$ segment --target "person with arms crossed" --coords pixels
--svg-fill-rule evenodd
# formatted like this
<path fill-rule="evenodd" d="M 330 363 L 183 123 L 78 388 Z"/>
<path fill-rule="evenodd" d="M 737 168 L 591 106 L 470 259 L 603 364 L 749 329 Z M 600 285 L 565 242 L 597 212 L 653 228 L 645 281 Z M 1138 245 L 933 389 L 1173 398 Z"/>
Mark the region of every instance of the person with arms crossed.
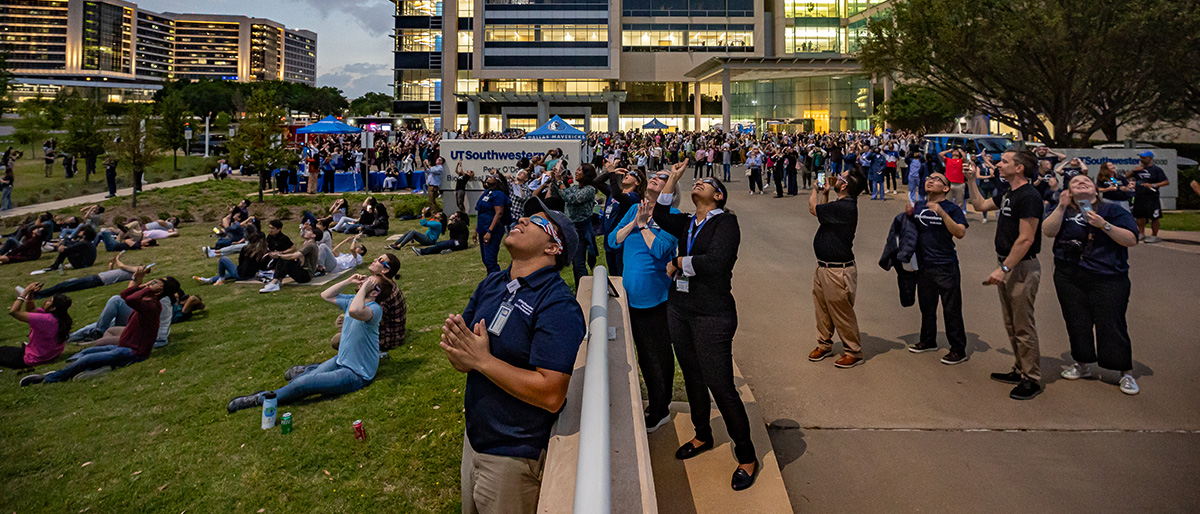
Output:
<path fill-rule="evenodd" d="M 965 237 L 968 224 L 964 212 L 954 202 L 947 200 L 947 194 L 952 188 L 952 184 L 942 173 L 933 173 L 924 181 L 929 202 L 918 208 L 910 205 L 918 235 L 916 248 L 917 266 L 917 297 L 922 319 L 919 342 L 908 348 L 910 352 L 919 353 L 937 350 L 937 304 L 941 300 L 947 337 L 951 351 L 940 361 L 944 364 L 952 365 L 964 362 L 969 358 L 966 352 L 966 335 L 962 312 L 961 277 L 954 240 Z"/>
<path fill-rule="evenodd" d="M 467 374 L 465 396 L 465 430 L 461 469 L 462 513 L 536 513 L 550 431 L 563 407 L 578 351 L 586 332 L 583 311 L 559 273 L 578 250 L 577 235 L 569 218 L 561 212 L 549 210 L 540 199 L 531 199 L 525 208 L 529 216 L 519 220 L 503 242 L 513 258 L 509 269 L 489 274 L 475 289 L 462 315 L 450 315 L 443 327 L 440 345 L 454 369 Z"/>
<path fill-rule="evenodd" d="M 999 266 L 984 280 L 983 284 L 998 286 L 1003 319 L 1015 357 L 1015 362 L 1011 372 L 990 374 L 993 380 L 1016 385 L 1009 394 L 1011 398 L 1021 400 L 1032 399 L 1041 393 L 1040 353 L 1034 313 L 1035 302 L 1041 275 L 1040 263 L 1036 257 L 1041 248 L 1040 233 L 1044 211 L 1041 197 L 1030 181 L 1037 176 L 1039 166 L 1037 158 L 1030 151 L 1005 151 L 995 170 L 1010 186 L 1003 194 L 985 200 L 979 192 L 974 176 L 974 170 L 969 171 L 970 200 L 976 210 L 985 213 L 992 210 L 999 210 L 994 241 Z"/>

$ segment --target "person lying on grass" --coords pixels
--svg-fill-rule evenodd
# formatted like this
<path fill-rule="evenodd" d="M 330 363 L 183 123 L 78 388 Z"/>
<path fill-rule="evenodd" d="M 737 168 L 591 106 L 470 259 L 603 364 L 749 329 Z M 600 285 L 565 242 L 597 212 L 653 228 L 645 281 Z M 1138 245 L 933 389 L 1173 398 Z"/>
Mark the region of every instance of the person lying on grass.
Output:
<path fill-rule="evenodd" d="M 8 239 L 0 249 L 0 265 L 37 260 L 41 257 L 43 238 L 45 227 L 39 223 L 27 227 Z"/>
<path fill-rule="evenodd" d="M 27 369 L 53 361 L 62 353 L 73 321 L 68 312 L 73 300 L 60 293 L 46 300 L 40 308 L 36 307 L 33 295 L 40 289 L 41 284 L 35 282 L 24 288 L 19 288 L 18 296 L 10 308 L 9 315 L 30 326 L 28 342 L 18 346 L 0 347 L 0 366 L 16 369 Z"/>
<path fill-rule="evenodd" d="M 90 226 L 82 226 L 82 230 L 74 232 L 70 238 L 62 240 L 55 246 L 55 250 L 58 254 L 53 263 L 45 269 L 33 272 L 31 274 L 40 274 L 57 270 L 64 265 L 64 261 L 69 262 L 73 269 L 82 269 L 92 266 L 95 262 L 97 256 L 96 247 L 93 242 L 97 234 Z"/>
<path fill-rule="evenodd" d="M 143 233 L 140 224 L 137 220 L 131 220 L 125 224 L 117 223 L 115 228 L 106 227 L 99 232 L 93 244 L 98 245 L 103 242 L 106 250 L 110 252 L 129 250 L 140 250 L 142 246 Z"/>
<path fill-rule="evenodd" d="M 71 334 L 68 340 L 86 346 L 102 347 L 116 344 L 134 312 L 132 306 L 120 295 L 113 295 L 108 299 L 97 321 L 89 324 Z M 181 304 L 185 295 L 176 281 L 169 277 L 168 290 L 160 298 L 161 309 L 159 315 L 159 325 L 153 348 L 160 348 L 167 345 L 171 326 L 175 318 L 176 307 L 182 308 Z M 78 354 L 67 361 L 77 358 L 82 354 Z M 196 310 L 197 304 L 190 308 Z M 203 308 L 202 302 L 198 307 Z"/>
<path fill-rule="evenodd" d="M 336 305 L 345 312 L 346 316 L 342 329 L 342 342 L 336 356 L 318 365 L 294 366 L 286 371 L 284 377 L 290 383 L 274 391 L 280 406 L 313 395 L 339 396 L 353 392 L 370 385 L 375 376 L 379 362 L 379 324 L 383 314 L 382 308 L 376 301 L 377 297 L 390 297 L 395 287 L 391 281 L 376 275 L 367 276 L 356 274 L 324 290 L 320 295 L 323 299 Z M 227 404 L 228 413 L 261 406 L 263 402 L 263 392 L 236 397 Z M 358 286 L 356 295 L 338 294 L 345 287 L 352 284 Z"/>
<path fill-rule="evenodd" d="M 273 277 L 259 292 L 264 293 L 276 292 L 280 290 L 282 280 L 287 277 L 291 277 L 296 283 L 304 284 L 309 282 L 319 274 L 317 269 L 320 253 L 320 246 L 317 242 L 324 236 L 320 229 L 306 225 L 302 232 L 303 243 L 299 249 L 293 249 L 285 252 L 275 251 L 268 253 L 268 257 L 274 259 L 275 266 Z"/>
<path fill-rule="evenodd" d="M 209 278 L 193 276 L 194 280 L 201 284 L 221 285 L 227 280 L 248 280 L 254 278 L 258 272 L 266 269 L 270 260 L 268 256 L 269 250 L 264 234 L 255 230 L 247 230 L 246 243 L 236 246 L 240 247 L 238 261 L 236 267 L 230 257 L 222 256 L 218 262 L 218 274 Z M 228 253 L 231 247 L 223 248 L 223 252 Z M 247 229 L 254 229 L 250 225 Z"/>
<path fill-rule="evenodd" d="M 120 296 L 132 310 L 125 329 L 120 335 L 115 346 L 93 350 L 65 368 L 48 374 L 32 374 L 21 379 L 20 386 L 27 386 L 42 383 L 51 383 L 69 380 L 83 380 L 109 372 L 114 368 L 121 367 L 143 361 L 149 357 L 158 334 L 162 306 L 159 299 L 169 296 L 179 289 L 179 283 L 172 277 L 152 280 L 142 285 L 147 269 L 139 266 L 127 288 Z"/>
<path fill-rule="evenodd" d="M 362 234 L 358 234 L 347 237 L 331 248 L 322 243 L 319 248 L 320 254 L 317 268 L 324 273 L 335 273 L 356 267 L 362 263 L 363 257 L 367 252 L 367 248 L 358 242 Z M 348 242 L 351 242 L 351 251 L 347 253 L 340 253 L 339 249 Z M 322 227 L 318 223 L 318 228 Z M 329 235 L 328 230 L 325 235 Z"/>
<path fill-rule="evenodd" d="M 67 280 L 54 285 L 48 288 L 41 288 L 31 293 L 33 299 L 47 298 L 56 294 L 80 291 L 88 289 L 110 285 L 130 280 L 136 271 L 137 267 L 124 264 L 120 258 L 122 253 L 117 253 L 109 261 L 106 271 L 94 275 L 90 275 Z M 16 290 L 18 295 L 22 295 L 25 289 L 18 286 Z"/>

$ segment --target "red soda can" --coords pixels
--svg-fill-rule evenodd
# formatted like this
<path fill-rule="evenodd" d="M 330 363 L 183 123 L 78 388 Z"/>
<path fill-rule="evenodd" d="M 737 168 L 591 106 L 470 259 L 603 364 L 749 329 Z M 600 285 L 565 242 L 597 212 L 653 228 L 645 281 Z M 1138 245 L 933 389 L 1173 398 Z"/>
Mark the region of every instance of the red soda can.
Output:
<path fill-rule="evenodd" d="M 362 420 L 356 420 L 353 424 L 354 435 L 355 439 L 360 440 L 366 440 L 366 435 Z"/>

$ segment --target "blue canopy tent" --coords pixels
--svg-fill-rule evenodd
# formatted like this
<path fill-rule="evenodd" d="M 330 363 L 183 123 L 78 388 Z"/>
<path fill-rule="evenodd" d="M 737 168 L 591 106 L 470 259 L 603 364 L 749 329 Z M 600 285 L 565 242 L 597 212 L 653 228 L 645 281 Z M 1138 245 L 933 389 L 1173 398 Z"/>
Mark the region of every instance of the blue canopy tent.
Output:
<path fill-rule="evenodd" d="M 669 128 L 669 126 L 663 123 L 656 118 L 653 118 L 651 121 L 643 125 L 642 129 L 656 130 L 660 130 Z"/>
<path fill-rule="evenodd" d="M 362 129 L 351 126 L 338 120 L 335 116 L 329 115 L 318 122 L 301 128 L 296 130 L 296 134 L 345 134 L 360 133 Z"/>
<path fill-rule="evenodd" d="M 526 139 L 571 139 L 582 140 L 586 138 L 586 134 L 582 131 L 573 127 L 556 115 L 545 124 L 537 129 L 526 134 Z"/>
<path fill-rule="evenodd" d="M 295 134 L 305 134 L 307 139 L 307 134 L 353 134 L 362 132 L 362 129 L 354 127 L 340 121 L 332 115 L 330 115 L 317 122 L 296 130 Z M 349 187 L 353 190 L 360 190 L 365 188 L 359 173 L 352 173 L 350 179 L 352 183 Z M 335 177 L 335 184 L 338 182 Z"/>

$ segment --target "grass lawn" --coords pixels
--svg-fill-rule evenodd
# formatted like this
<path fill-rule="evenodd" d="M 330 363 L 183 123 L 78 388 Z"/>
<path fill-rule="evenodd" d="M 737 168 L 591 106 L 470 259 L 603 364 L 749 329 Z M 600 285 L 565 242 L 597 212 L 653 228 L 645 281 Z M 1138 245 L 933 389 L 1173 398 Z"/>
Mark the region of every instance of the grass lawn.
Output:
<path fill-rule="evenodd" d="M 1200 231 L 1200 212 L 1196 211 L 1177 211 L 1175 212 L 1165 212 L 1161 221 L 1161 230 L 1186 231 Z"/>
<path fill-rule="evenodd" d="M 65 178 L 61 159 L 56 160 L 52 177 L 45 177 L 43 156 L 39 145 L 35 154 L 29 152 L 28 147 L 16 147 L 27 153 L 16 163 L 16 178 L 12 198 L 15 206 L 29 205 L 96 193 L 105 192 L 107 188 L 104 176 L 103 159 L 97 161 L 97 173 L 85 181 L 85 164 L 81 161 L 77 164 L 78 174 L 69 180 Z M 215 165 L 216 157 L 207 160 L 201 156 L 184 156 L 181 151 L 178 159 L 179 171 L 174 171 L 172 155 L 168 154 L 160 156 L 147 170 L 145 180 L 151 183 L 209 173 Z M 132 183 L 132 173 L 118 167 L 118 188 L 129 187 Z"/>
<path fill-rule="evenodd" d="M 256 189 L 256 185 L 233 181 L 209 182 L 140 194 L 141 214 L 190 212 L 198 221 L 183 225 L 180 237 L 164 240 L 160 246 L 126 253 L 127 264 L 158 263 L 154 275 L 169 274 L 180 279 L 188 293 L 200 294 L 209 308 L 192 320 L 172 326 L 169 346 L 155 350 L 151 358 L 94 380 L 19 388 L 20 374 L 9 369 L 0 374 L 0 474 L 6 478 L 0 494 L 4 512 L 269 512 L 458 512 L 464 378 L 447 364 L 437 343 L 445 315 L 460 311 L 484 273 L 477 247 L 448 255 L 418 257 L 408 250 L 397 252 L 403 263 L 398 282 L 408 301 L 407 345 L 391 352 L 371 386 L 339 399 L 308 401 L 279 409 L 293 414 L 294 432 L 285 436 L 277 429 L 261 431 L 258 409 L 226 414 L 225 405 L 234 396 L 283 386 L 283 372 L 291 365 L 320 362 L 336 354 L 329 346 L 338 309 L 319 300 L 320 287 L 292 286 L 265 296 L 249 285 L 198 286 L 189 277 L 215 275 L 217 260 L 204 258 L 198 248 L 213 242 L 210 217 Z M 37 277 L 49 284 L 101 271 L 103 266 L 31 277 L 27 273 L 49 265 L 48 255 L 37 262 L 0 266 L 0 284 L 6 292 Z M 124 287 L 115 285 L 71 294 L 76 327 L 95 321 L 106 299 Z M 321 208 L 332 201 L 322 196 L 285 196 L 252 205 L 252 214 L 270 216 L 281 206 Z M 0 341 L 11 346 L 25 340 L 28 326 L 10 319 L 0 323 Z M 420 199 L 390 196 L 385 202 L 391 211 Z M 363 419 L 368 440 L 355 441 L 351 423 Z M 370 257 L 382 252 L 383 238 L 366 239 Z M 392 221 L 393 234 L 418 227 L 415 221 Z M 298 242 L 294 217 L 287 221 L 288 233 Z M 64 367 L 61 360 L 37 370 L 44 372 Z M 108 201 L 111 212 L 122 213 L 119 202 Z M 69 344 L 64 358 L 80 348 Z M 353 203 L 364 195 L 347 195 Z"/>

